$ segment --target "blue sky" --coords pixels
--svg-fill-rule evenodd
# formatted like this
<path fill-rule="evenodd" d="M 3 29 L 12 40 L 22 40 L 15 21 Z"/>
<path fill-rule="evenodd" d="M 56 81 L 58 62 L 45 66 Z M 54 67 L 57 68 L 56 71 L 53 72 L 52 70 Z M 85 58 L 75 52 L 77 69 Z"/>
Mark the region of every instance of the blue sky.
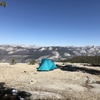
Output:
<path fill-rule="evenodd" d="M 7 6 L 6 8 L 2 7 L 0 7 L 0 44 L 25 44 L 43 46 L 81 46 L 92 45 L 99 46 L 100 44 L 100 0 L 2 0 L 7 2 Z"/>

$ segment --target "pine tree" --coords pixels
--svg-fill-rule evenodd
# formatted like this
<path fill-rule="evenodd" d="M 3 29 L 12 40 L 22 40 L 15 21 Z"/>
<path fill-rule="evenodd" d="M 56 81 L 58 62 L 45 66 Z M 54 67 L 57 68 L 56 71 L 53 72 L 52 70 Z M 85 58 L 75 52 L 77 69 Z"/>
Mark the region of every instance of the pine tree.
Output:
<path fill-rule="evenodd" d="M 6 2 L 2 1 L 0 1 L 0 6 L 2 6 L 6 7 Z"/>

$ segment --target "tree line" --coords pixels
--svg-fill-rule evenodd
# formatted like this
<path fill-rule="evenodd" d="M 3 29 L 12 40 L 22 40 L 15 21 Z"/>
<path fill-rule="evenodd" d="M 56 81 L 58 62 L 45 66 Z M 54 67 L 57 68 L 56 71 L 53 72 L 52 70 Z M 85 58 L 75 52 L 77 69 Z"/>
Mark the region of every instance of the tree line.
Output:
<path fill-rule="evenodd" d="M 14 58 L 12 58 L 10 64 L 11 65 L 15 65 L 17 62 L 18 61 Z M 29 65 L 34 65 L 36 63 L 35 59 L 31 59 L 29 63 Z"/>
<path fill-rule="evenodd" d="M 76 57 L 62 61 L 65 62 L 78 63 L 88 63 L 94 66 L 100 66 L 100 56 L 78 56 Z"/>

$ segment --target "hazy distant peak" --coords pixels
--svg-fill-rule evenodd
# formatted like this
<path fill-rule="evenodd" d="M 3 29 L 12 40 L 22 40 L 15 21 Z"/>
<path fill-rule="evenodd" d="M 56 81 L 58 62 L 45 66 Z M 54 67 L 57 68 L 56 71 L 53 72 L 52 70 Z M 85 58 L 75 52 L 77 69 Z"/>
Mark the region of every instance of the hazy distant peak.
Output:
<path fill-rule="evenodd" d="M 7 45 L 0 45 L 0 62 L 10 62 L 11 60 L 11 58 L 16 58 L 17 62 L 26 62 L 31 60 L 32 59 L 41 60 L 39 59 L 46 58 L 46 57 L 54 60 L 59 60 L 71 58 L 77 56 L 86 56 L 84 55 L 91 56 L 100 55 L 100 46 L 90 46 L 78 47 L 68 46 L 64 47 L 58 46 L 42 47 L 41 47 L 34 45 L 9 45 L 5 44 Z"/>

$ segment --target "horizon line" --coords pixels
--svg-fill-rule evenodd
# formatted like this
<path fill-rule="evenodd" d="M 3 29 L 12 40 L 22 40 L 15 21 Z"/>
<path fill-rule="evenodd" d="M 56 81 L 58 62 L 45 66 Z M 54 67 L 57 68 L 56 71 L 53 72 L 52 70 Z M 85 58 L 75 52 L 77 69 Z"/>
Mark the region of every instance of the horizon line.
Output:
<path fill-rule="evenodd" d="M 89 47 L 96 46 L 100 46 L 98 45 L 83 45 L 79 46 L 73 45 L 68 45 L 64 46 L 63 44 L 63 46 L 59 45 L 51 45 L 45 46 L 44 44 L 44 46 L 32 44 L 8 44 L 10 43 L 7 44 L 3 43 L 5 44 L 0 43 L 0 45 L 10 45 L 14 46 L 12 45 L 21 46 L 32 46 L 45 47 L 57 47 L 55 46 L 60 47 L 82 47 L 91 46 Z"/>

